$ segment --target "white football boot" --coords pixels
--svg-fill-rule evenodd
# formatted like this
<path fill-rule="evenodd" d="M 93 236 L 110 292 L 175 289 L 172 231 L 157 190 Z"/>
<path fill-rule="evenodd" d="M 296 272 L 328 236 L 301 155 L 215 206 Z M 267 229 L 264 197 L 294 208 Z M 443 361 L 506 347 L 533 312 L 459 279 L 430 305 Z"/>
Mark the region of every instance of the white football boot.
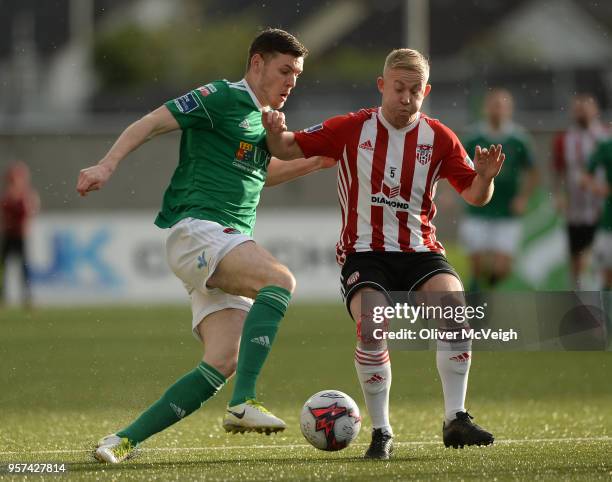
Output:
<path fill-rule="evenodd" d="M 112 434 L 105 437 L 100 440 L 94 453 L 94 456 L 98 461 L 115 464 L 119 463 L 133 455 L 134 447 L 127 438 L 122 438 L 114 434 Z"/>
<path fill-rule="evenodd" d="M 232 407 L 228 407 L 226 415 L 223 421 L 223 427 L 226 432 L 236 433 L 253 432 L 264 433 L 267 435 L 285 430 L 286 426 L 285 422 L 274 415 L 259 402 L 253 399 L 250 399 L 243 403 Z"/>

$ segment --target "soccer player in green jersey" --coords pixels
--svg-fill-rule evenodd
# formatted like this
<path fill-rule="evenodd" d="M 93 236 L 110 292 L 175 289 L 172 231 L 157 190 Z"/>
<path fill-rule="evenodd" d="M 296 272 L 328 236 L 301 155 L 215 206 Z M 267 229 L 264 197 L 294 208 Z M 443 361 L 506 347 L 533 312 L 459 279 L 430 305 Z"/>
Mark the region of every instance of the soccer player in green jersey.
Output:
<path fill-rule="evenodd" d="M 255 386 L 295 287 L 295 280 L 291 272 L 267 251 L 255 243 L 251 237 L 260 193 L 265 183 L 274 185 L 326 166 L 326 158 L 314 158 L 288 163 L 272 158 L 267 148 L 261 114 L 267 108 L 277 109 L 283 106 L 302 71 L 307 50 L 295 37 L 279 29 L 268 29 L 255 38 L 249 50 L 247 72 L 240 82 L 215 81 L 202 86 L 160 107 L 129 126 L 99 163 L 80 172 L 76 190 L 82 195 L 101 188 L 108 180 L 122 159 L 152 137 L 178 129 L 182 129 L 179 162 L 164 196 L 161 210 L 155 222 L 158 227 L 170 229 L 167 241 L 167 257 L 171 269 L 184 284 L 191 297 L 194 335 L 205 345 L 202 363 L 174 383 L 163 395 L 131 424 L 100 441 L 95 453 L 97 460 L 115 463 L 125 460 L 136 445 L 195 411 L 225 385 L 229 377 L 236 373 L 235 387 L 223 424 L 227 432 L 255 431 L 268 433 L 284 430 L 285 423 L 266 409 L 256 398 Z"/>
<path fill-rule="evenodd" d="M 597 148 L 590 157 L 588 167 L 588 174 L 585 178 L 585 182 L 595 194 L 605 199 L 603 213 L 600 219 L 598 232 L 597 232 L 594 245 L 594 252 L 597 264 L 602 270 L 603 289 L 607 291 L 612 291 L 612 139 L 608 139 L 598 144 Z M 599 168 L 605 170 L 605 182 L 603 183 L 594 175 Z"/>
<path fill-rule="evenodd" d="M 464 141 L 466 152 L 473 152 L 478 145 L 501 144 L 506 155 L 505 166 L 495 180 L 495 193 L 489 203 L 482 207 L 467 206 L 467 215 L 460 228 L 460 237 L 470 256 L 472 279 L 471 290 L 476 291 L 487 285 L 493 287 L 510 274 L 514 255 L 521 239 L 521 226 L 518 217 L 524 213 L 530 196 L 537 185 L 538 177 L 535 167 L 530 143 L 524 131 L 512 121 L 513 101 L 511 94 L 506 89 L 494 88 L 486 95 L 484 108 L 485 122 L 480 123 Z"/>

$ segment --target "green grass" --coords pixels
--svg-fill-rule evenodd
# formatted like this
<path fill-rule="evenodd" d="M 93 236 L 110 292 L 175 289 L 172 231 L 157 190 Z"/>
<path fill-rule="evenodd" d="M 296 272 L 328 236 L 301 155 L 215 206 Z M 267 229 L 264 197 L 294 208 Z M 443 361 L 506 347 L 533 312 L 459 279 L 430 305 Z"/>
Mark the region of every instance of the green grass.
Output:
<path fill-rule="evenodd" d="M 335 453 L 320 452 L 307 445 L 299 430 L 298 417 L 302 403 L 314 392 L 332 387 L 349 393 L 364 407 L 352 362 L 354 328 L 340 303 L 325 305 L 300 305 L 291 307 L 259 383 L 260 398 L 290 424 L 283 435 L 226 435 L 219 426 L 232 384 L 197 413 L 144 443 L 139 457 L 118 466 L 99 465 L 90 458 L 90 448 L 97 439 L 123 426 L 165 390 L 175 379 L 198 364 L 200 345 L 191 335 L 189 307 L 46 309 L 27 314 L 19 311 L 0 311 L 0 479 L 8 462 L 67 462 L 69 479 L 128 480 L 242 480 L 265 479 L 379 480 L 434 479 L 609 480 L 612 475 L 612 359 L 610 353 L 581 352 L 551 353 L 476 353 L 471 376 L 468 404 L 478 423 L 493 431 L 498 441 L 490 448 L 445 449 L 440 441 L 442 402 L 433 352 L 393 353 L 394 371 L 391 412 L 397 443 L 395 457 L 387 463 L 361 460 L 368 441 L 369 421 L 365 419 L 360 437 L 348 449 Z"/>

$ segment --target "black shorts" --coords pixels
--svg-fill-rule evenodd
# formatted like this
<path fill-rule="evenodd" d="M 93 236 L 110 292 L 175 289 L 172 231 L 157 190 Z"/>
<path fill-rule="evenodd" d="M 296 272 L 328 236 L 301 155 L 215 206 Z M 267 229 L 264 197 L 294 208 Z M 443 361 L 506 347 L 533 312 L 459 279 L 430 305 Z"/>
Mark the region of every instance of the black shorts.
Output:
<path fill-rule="evenodd" d="M 341 271 L 341 286 L 343 299 L 350 315 L 350 302 L 352 297 L 360 288 L 371 287 L 384 292 L 399 291 L 410 292 L 416 290 L 424 283 L 433 276 L 440 273 L 449 273 L 460 279 L 457 273 L 442 254 L 429 252 L 425 253 L 381 252 L 359 252 L 348 255 Z"/>
<path fill-rule="evenodd" d="M 581 252 L 591 247 L 593 243 L 595 234 L 597 229 L 597 225 L 584 224 L 582 225 L 568 225 L 567 228 L 569 244 L 569 250 L 571 255 L 579 254 Z"/>

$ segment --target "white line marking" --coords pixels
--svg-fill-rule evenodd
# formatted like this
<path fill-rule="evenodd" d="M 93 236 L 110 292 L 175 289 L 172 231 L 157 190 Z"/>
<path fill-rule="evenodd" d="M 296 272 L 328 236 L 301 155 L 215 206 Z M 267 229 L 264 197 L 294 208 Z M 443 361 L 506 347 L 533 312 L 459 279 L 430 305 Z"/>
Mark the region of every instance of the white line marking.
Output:
<path fill-rule="evenodd" d="M 290 449 L 307 448 L 312 446 L 308 444 L 293 444 L 277 445 L 272 444 L 268 445 L 247 445 L 225 446 L 199 447 L 177 447 L 139 448 L 138 451 L 147 452 L 168 452 L 201 451 L 237 450 L 260 449 Z M 612 437 L 606 436 L 600 436 L 596 437 L 553 438 L 523 439 L 504 439 L 495 441 L 493 445 L 504 445 L 536 443 L 581 442 L 612 442 Z M 50 450 L 28 451 L 1 451 L 0 455 L 20 455 L 29 454 L 34 455 L 72 453 L 85 453 L 92 452 L 94 449 L 73 448 L 75 449 Z M 394 446 L 401 446 L 438 445 L 443 446 L 441 440 L 435 441 L 418 441 L 396 442 Z M 355 447 L 364 447 L 370 445 L 367 443 L 356 443 L 351 445 Z"/>

